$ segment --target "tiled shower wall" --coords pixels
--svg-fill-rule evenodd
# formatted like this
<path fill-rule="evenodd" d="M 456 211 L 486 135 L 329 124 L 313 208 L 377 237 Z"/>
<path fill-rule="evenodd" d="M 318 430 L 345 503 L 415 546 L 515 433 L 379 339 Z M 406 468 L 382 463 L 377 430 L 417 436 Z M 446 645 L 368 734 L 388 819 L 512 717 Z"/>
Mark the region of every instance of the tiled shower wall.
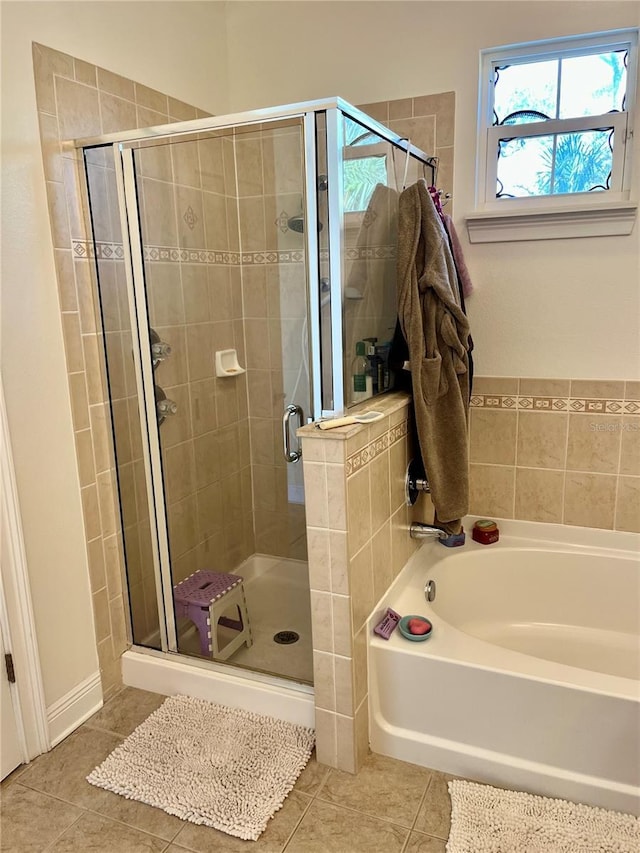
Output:
<path fill-rule="evenodd" d="M 94 267 L 86 252 L 88 234 L 81 203 L 81 165 L 78 152 L 68 144 L 71 139 L 204 116 L 196 108 L 88 63 L 35 43 L 33 50 L 36 91 L 50 217 L 79 472 L 98 653 L 104 698 L 108 698 L 121 686 L 120 657 L 127 645 L 123 596 L 124 569 L 119 514 L 116 499 L 114 463 L 102 343 L 95 299 Z M 126 329 L 112 329 L 126 337 Z M 123 387 L 122 401 L 129 396 Z"/>

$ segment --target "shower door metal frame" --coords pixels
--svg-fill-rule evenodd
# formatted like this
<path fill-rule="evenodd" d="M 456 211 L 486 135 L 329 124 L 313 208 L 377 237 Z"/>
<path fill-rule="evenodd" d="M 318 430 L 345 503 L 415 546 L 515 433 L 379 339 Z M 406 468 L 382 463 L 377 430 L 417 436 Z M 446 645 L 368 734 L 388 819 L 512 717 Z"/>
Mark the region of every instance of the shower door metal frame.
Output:
<path fill-rule="evenodd" d="M 424 164 L 432 166 L 437 160 L 339 97 L 169 124 L 75 140 L 73 144 L 78 150 L 108 145 L 112 148 L 117 181 L 130 315 L 137 346 L 133 347 L 142 434 L 148 438 L 142 442 L 148 501 L 162 653 L 179 653 L 171 577 L 167 516 L 151 360 L 142 354 L 151 351 L 142 240 L 140 229 L 134 161 L 134 152 L 139 143 L 176 139 L 196 133 L 263 125 L 289 118 L 299 118 L 301 123 L 305 179 L 305 241 L 307 292 L 307 319 L 309 334 L 311 420 L 343 413 L 346 364 L 344 360 L 342 269 L 344 234 L 342 187 L 342 149 L 344 139 L 342 117 L 346 115 Z M 333 378 L 333 409 L 322 409 L 320 257 L 318 235 L 316 113 L 325 113 L 329 202 L 329 256 L 331 311 L 331 362 Z M 135 644 L 129 623 L 129 639 L 134 647 L 150 650 Z M 209 660 L 207 664 L 226 668 L 230 665 Z M 180 655 L 199 666 L 205 662 Z M 129 588 L 125 595 L 130 606 Z"/>
<path fill-rule="evenodd" d="M 133 349 L 142 435 L 148 438 L 142 443 L 160 631 L 161 652 L 180 654 L 174 606 L 167 515 L 159 427 L 156 415 L 153 372 L 150 358 L 142 354 L 151 352 L 144 258 L 134 159 L 139 136 L 135 139 L 118 140 L 112 143 L 117 183 L 129 306 L 133 337 L 137 344 Z M 319 364 L 320 340 L 319 336 L 318 245 L 316 167 L 314 112 L 304 114 L 289 112 L 285 118 L 300 118 L 305 179 L 305 214 L 307 225 L 305 229 L 305 268 L 307 295 L 307 323 L 310 330 L 309 341 L 310 387 L 311 421 L 321 416 L 321 375 L 316 368 Z M 185 131 L 184 126 L 193 122 L 182 122 L 177 125 L 178 131 L 159 134 L 144 134 L 144 139 L 161 138 L 169 142 L 194 131 Z M 202 133 L 258 123 L 256 118 L 233 125 L 218 122 L 198 129 Z M 261 125 L 278 122 L 283 116 L 279 114 L 258 120 Z M 136 646 L 131 625 L 129 626 L 131 643 Z M 226 666 L 219 662 L 210 663 Z"/>

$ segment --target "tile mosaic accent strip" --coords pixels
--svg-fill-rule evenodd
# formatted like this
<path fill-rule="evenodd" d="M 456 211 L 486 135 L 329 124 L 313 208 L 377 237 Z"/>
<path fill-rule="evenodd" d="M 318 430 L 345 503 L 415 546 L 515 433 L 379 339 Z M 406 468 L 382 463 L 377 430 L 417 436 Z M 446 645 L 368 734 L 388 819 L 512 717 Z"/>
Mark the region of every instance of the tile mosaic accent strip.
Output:
<path fill-rule="evenodd" d="M 386 432 L 347 458 L 345 468 L 347 478 L 354 474 L 406 435 L 408 430 L 408 422 L 405 420 L 400 423 L 392 427 Z"/>
<path fill-rule="evenodd" d="M 384 245 L 382 246 L 346 247 L 345 252 L 347 260 L 393 259 L 397 257 L 397 247 L 394 245 Z"/>
<path fill-rule="evenodd" d="M 304 253 L 300 251 L 280 250 L 257 252 L 237 252 L 157 246 L 144 246 L 144 258 L 145 262 L 220 264 L 238 265 L 242 264 L 253 265 L 262 265 L 296 263 L 304 263 Z M 125 255 L 122 243 L 106 242 L 99 242 L 95 245 L 89 241 L 73 240 L 73 256 L 78 259 L 95 258 L 102 260 L 123 260 Z"/>
<path fill-rule="evenodd" d="M 499 409 L 512 410 L 516 409 L 543 412 L 571 412 L 609 415 L 613 414 L 624 415 L 640 415 L 640 401 L 633 400 L 603 399 L 540 397 L 508 395 L 504 396 L 496 395 L 473 395 L 470 402 L 471 408 Z"/>

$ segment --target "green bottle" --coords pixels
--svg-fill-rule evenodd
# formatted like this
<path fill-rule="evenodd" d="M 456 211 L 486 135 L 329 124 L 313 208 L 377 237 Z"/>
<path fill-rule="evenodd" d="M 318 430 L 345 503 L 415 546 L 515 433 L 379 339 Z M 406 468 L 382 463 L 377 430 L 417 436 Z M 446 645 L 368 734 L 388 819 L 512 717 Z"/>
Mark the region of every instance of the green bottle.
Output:
<path fill-rule="evenodd" d="M 351 403 L 359 402 L 368 399 L 372 394 L 372 388 L 371 377 L 368 370 L 368 362 L 365 355 L 366 349 L 366 344 L 363 340 L 356 343 L 356 354 L 351 366 L 351 375 L 352 379 L 351 388 Z"/>

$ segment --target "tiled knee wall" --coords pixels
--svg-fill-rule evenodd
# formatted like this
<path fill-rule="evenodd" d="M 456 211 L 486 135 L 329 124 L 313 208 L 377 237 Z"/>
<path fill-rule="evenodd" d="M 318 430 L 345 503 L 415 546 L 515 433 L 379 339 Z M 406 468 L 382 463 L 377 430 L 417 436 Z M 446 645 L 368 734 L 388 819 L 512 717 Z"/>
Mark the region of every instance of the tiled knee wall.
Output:
<path fill-rule="evenodd" d="M 410 520 L 433 521 L 433 506 L 425 494 L 411 510 L 405 506 L 404 484 L 407 461 L 414 455 L 409 427 L 410 408 L 408 396 L 393 393 L 376 401 L 376 408 L 384 410 L 386 418 L 372 425 L 321 432 L 313 427 L 302 429 L 314 651 L 314 671 L 318 760 L 355 773 L 368 749 L 366 618 L 417 547 L 407 534 Z M 476 377 L 470 413 L 470 514 L 640 532 L 640 383 L 617 381 L 558 380 Z"/>
<path fill-rule="evenodd" d="M 366 621 L 374 606 L 408 560 L 416 546 L 407 533 L 412 513 L 405 504 L 404 486 L 407 463 L 412 454 L 411 439 L 408 427 L 409 397 L 393 393 L 376 401 L 376 408 L 385 411 L 385 418 L 369 426 L 345 427 L 323 433 L 313 427 L 302 428 L 306 509 L 313 632 L 317 743 L 318 761 L 355 773 L 368 750 L 368 715 Z"/>

